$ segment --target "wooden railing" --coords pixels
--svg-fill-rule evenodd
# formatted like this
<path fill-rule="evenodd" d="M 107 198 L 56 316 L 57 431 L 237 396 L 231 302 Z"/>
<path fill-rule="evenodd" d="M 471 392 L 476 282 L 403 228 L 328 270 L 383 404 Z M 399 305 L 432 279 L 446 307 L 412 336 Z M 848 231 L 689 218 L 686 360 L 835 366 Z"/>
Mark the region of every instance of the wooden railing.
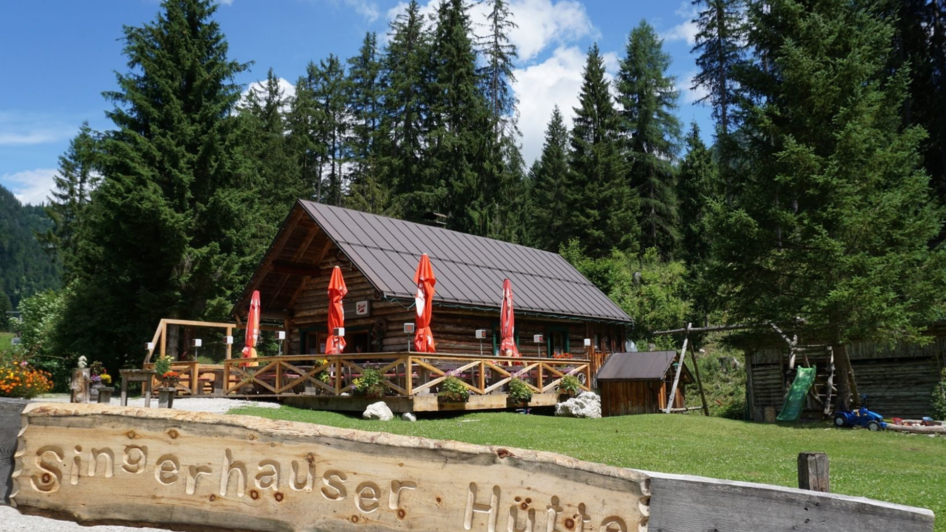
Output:
<path fill-rule="evenodd" d="M 257 366 L 247 366 L 247 359 L 224 360 L 221 378 L 224 384 L 223 393 L 227 396 L 257 395 L 262 396 L 307 395 L 322 395 L 337 396 L 355 394 L 354 381 L 370 369 L 379 371 L 382 375 L 381 383 L 387 395 L 406 397 L 435 393 L 438 386 L 448 377 L 457 377 L 473 395 L 485 395 L 502 392 L 512 379 L 519 378 L 535 393 L 550 393 L 556 390 L 563 377 L 570 375 L 578 378 L 583 390 L 590 390 L 591 375 L 589 360 L 571 359 L 520 358 L 418 353 L 373 353 L 375 354 L 311 355 L 260 357 L 255 360 Z M 189 375 L 195 380 L 203 370 L 195 368 Z"/>

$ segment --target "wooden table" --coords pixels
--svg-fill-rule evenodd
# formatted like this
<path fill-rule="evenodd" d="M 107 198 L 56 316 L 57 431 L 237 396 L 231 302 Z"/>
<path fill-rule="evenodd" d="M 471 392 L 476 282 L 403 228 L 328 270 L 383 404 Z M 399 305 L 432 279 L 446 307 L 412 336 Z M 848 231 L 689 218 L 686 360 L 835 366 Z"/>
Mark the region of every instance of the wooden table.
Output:
<path fill-rule="evenodd" d="M 120 374 L 122 379 L 121 390 L 121 406 L 127 406 L 128 397 L 127 392 L 128 382 L 142 382 L 142 391 L 145 398 L 145 407 L 149 409 L 152 395 L 152 385 L 153 379 L 156 374 L 155 370 L 135 369 L 121 369 Z"/>

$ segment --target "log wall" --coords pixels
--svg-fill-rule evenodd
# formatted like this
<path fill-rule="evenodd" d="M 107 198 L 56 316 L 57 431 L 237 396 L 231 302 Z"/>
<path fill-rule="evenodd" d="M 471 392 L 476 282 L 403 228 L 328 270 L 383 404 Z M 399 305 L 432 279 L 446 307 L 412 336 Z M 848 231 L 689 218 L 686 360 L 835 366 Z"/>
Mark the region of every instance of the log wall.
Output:
<path fill-rule="evenodd" d="M 848 350 L 860 394 L 868 394 L 868 407 L 886 417 L 916 418 L 930 415 L 931 395 L 943 363 L 942 354 L 946 352 L 946 336 L 938 336 L 927 346 L 900 343 L 893 346 L 861 342 L 850 344 Z M 782 378 L 787 367 L 788 355 L 787 350 L 762 349 L 746 352 L 747 369 L 750 373 L 747 384 L 754 419 L 761 419 L 764 408 L 772 407 L 779 411 L 782 406 L 785 390 Z M 840 377 L 836 373 L 835 382 Z"/>
<path fill-rule="evenodd" d="M 603 417 L 657 413 L 666 407 L 666 399 L 669 392 L 665 381 L 607 381 L 601 380 L 599 384 L 601 392 L 602 412 Z M 673 408 L 684 408 L 685 385 L 681 381 L 676 392 Z"/>
<path fill-rule="evenodd" d="M 320 274 L 306 279 L 289 310 L 289 354 L 309 354 L 314 346 L 306 346 L 306 353 L 301 353 L 303 333 L 327 331 L 328 299 L 327 289 L 333 266 L 340 265 L 348 290 L 345 301 L 352 304 L 357 301 L 370 300 L 371 310 L 369 317 L 358 317 L 352 312 L 346 313 L 345 330 L 370 331 L 371 351 L 395 352 L 405 350 L 414 336 L 403 332 L 403 323 L 414 323 L 415 313 L 409 302 L 384 300 L 361 272 L 346 261 L 337 259 L 334 245 L 330 245 L 319 264 Z M 582 341 L 586 338 L 597 339 L 596 347 L 600 351 L 622 351 L 625 338 L 624 326 L 587 321 L 551 319 L 521 315 L 517 316 L 516 323 L 520 352 L 525 356 L 550 356 L 548 340 L 554 332 L 568 333 L 568 352 L 576 356 L 585 356 L 586 352 Z M 493 333 L 499 334 L 499 310 L 492 312 L 459 309 L 435 305 L 431 326 L 439 353 L 478 354 L 482 345 L 475 337 L 476 329 L 487 329 L 488 337 L 482 343 L 483 354 L 493 354 Z M 537 334 L 543 335 L 547 341 L 539 346 L 534 343 L 532 338 Z"/>

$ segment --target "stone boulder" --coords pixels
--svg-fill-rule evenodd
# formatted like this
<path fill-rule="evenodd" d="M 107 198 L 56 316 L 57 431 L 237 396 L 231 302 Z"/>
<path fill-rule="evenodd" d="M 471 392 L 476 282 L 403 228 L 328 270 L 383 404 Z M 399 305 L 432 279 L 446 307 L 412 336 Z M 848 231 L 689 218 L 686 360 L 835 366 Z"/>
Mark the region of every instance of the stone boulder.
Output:
<path fill-rule="evenodd" d="M 394 414 L 386 404 L 385 402 L 379 401 L 368 406 L 363 414 L 363 418 L 368 419 L 387 421 L 394 419 Z"/>
<path fill-rule="evenodd" d="M 402 415 L 402 419 L 409 422 L 416 422 L 417 420 L 416 416 L 412 413 L 408 412 Z"/>
<path fill-rule="evenodd" d="M 592 418 L 601 418 L 601 400 L 599 396 L 592 392 L 584 392 L 577 396 L 557 404 L 555 408 L 555 415 L 565 417 Z"/>

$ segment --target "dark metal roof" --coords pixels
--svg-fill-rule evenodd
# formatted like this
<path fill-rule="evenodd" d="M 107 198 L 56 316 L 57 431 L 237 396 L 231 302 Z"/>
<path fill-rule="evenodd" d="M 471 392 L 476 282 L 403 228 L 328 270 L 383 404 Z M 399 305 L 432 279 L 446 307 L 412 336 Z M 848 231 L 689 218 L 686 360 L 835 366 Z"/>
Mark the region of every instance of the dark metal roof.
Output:
<path fill-rule="evenodd" d="M 368 279 L 387 298 L 412 299 L 417 289 L 412 280 L 420 255 L 429 254 L 437 279 L 435 303 L 498 309 L 501 305 L 503 280 L 508 277 L 513 283 L 517 311 L 627 323 L 633 322 L 630 317 L 558 254 L 458 232 L 307 201 L 299 201 L 305 210 Z"/>
<path fill-rule="evenodd" d="M 597 373 L 597 380 L 663 380 L 676 356 L 676 351 L 658 351 L 655 352 L 613 353 Z"/>

